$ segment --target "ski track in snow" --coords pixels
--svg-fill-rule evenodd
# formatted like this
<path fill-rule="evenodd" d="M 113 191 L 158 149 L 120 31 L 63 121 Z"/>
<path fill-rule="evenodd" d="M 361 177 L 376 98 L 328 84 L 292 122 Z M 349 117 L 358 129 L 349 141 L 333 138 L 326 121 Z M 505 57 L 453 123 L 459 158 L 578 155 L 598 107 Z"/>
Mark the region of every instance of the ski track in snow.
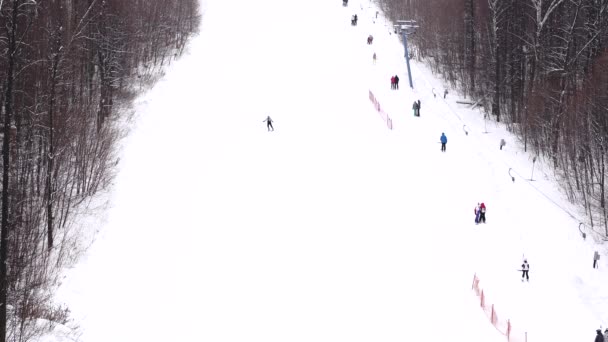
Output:
<path fill-rule="evenodd" d="M 70 307 L 83 331 L 82 341 L 338 341 L 432 341 L 438 333 L 459 341 L 503 341 L 484 315 L 470 287 L 474 272 L 500 316 L 511 318 L 516 329 L 529 332 L 530 341 L 589 339 L 599 324 L 608 324 L 608 314 L 597 307 L 608 305 L 606 262 L 602 258 L 599 271 L 590 269 L 594 246 L 579 239 L 576 221 L 520 177 L 531 169 L 531 158 L 501 125 L 483 121 L 479 111 L 454 103 L 459 96 L 452 89 L 444 101 L 442 82 L 424 65 L 412 60 L 413 89 L 409 89 L 402 45 L 382 15 L 375 19 L 376 8 L 364 0 L 351 0 L 345 9 L 339 1 L 207 0 L 200 34 L 191 41 L 187 54 L 171 66 L 166 76 L 139 101 L 137 126 L 126 140 L 107 223 L 94 246 L 76 269 L 70 271 L 59 294 Z M 574 214 L 576 209 L 564 200 L 540 161 L 536 163 L 534 186 Z M 371 89 L 393 121 L 394 131 L 388 130 L 367 97 Z M 475 225 L 473 210 L 478 201 L 487 203 L 487 224 Z M 531 262 L 530 283 L 521 283 L 519 269 L 523 255 Z M 447 153 L 440 153 L 439 135 L 444 131 L 448 138 Z M 390 76 L 400 76 L 400 90 L 390 90 Z M 421 117 L 413 117 L 411 105 L 421 99 Z M 275 132 L 266 132 L 265 115 L 273 117 Z M 507 174 L 510 167 L 518 173 L 514 183 Z M 359 15 L 358 26 L 350 26 L 350 16 Z M 498 150 L 501 137 L 509 142 L 503 151 Z M 372 46 L 365 43 L 368 34 L 375 36 Z M 379 56 L 376 65 L 371 63 L 374 51 Z"/>

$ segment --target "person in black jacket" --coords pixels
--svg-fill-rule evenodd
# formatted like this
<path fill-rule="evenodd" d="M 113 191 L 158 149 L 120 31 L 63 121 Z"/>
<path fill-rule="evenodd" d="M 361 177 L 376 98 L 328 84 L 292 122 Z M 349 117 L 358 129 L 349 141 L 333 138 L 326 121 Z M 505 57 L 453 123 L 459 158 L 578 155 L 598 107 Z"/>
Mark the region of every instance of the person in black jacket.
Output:
<path fill-rule="evenodd" d="M 604 338 L 602 334 L 601 329 L 597 329 L 596 332 L 597 334 L 594 342 L 605 342 L 604 339 Z"/>
<path fill-rule="evenodd" d="M 272 124 L 273 120 L 269 117 L 271 116 L 267 116 L 267 118 L 262 121 L 267 123 L 267 127 L 268 131 L 274 131 L 273 125 Z"/>

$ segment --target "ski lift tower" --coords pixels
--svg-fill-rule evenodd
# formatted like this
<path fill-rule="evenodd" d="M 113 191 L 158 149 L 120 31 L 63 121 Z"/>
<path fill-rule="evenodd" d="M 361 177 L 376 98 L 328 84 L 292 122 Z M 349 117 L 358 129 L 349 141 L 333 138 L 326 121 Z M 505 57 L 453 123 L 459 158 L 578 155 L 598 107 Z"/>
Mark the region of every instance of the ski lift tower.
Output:
<path fill-rule="evenodd" d="M 409 55 L 407 41 L 407 35 L 414 34 L 419 26 L 417 24 L 415 20 L 397 20 L 397 25 L 394 25 L 397 32 L 397 30 L 402 34 L 405 53 L 405 56 L 408 74 L 409 83 L 411 88 L 413 89 L 413 85 L 410 66 Z"/>

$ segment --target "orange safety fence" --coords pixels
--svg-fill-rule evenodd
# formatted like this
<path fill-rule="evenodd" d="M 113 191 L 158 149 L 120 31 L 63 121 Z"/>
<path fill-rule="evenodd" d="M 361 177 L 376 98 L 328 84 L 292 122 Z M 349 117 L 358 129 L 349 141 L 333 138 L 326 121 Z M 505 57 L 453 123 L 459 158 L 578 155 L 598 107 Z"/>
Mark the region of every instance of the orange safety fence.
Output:
<path fill-rule="evenodd" d="M 388 115 L 381 107 L 379 102 L 371 90 L 369 90 L 369 98 L 372 103 L 373 104 L 375 109 L 377 110 L 381 117 L 385 122 L 388 128 L 392 130 L 393 128 L 392 120 Z"/>
<path fill-rule="evenodd" d="M 498 315 L 494 303 L 489 302 L 484 291 L 479 284 L 480 280 L 475 273 L 473 280 L 472 289 L 480 301 L 480 306 L 494 327 L 502 334 L 506 337 L 508 342 L 527 342 L 527 332 L 521 332 L 514 329 L 509 319 L 506 319 Z"/>

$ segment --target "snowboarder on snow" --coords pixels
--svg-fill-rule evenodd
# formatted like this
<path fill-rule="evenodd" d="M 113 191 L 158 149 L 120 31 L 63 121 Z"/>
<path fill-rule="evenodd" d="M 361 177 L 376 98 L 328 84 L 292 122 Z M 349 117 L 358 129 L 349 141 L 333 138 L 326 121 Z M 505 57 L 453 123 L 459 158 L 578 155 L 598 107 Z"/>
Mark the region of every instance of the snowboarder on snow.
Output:
<path fill-rule="evenodd" d="M 482 222 L 485 224 L 486 223 L 486 219 L 485 215 L 486 211 L 486 207 L 484 203 L 482 202 L 480 206 L 479 223 L 483 223 Z"/>
<path fill-rule="evenodd" d="M 479 223 L 481 210 L 480 209 L 480 204 L 478 203 L 474 210 L 475 216 L 475 223 L 477 224 Z"/>
<path fill-rule="evenodd" d="M 369 35 L 367 39 L 367 44 L 370 45 L 373 43 L 373 36 L 371 35 Z"/>
<path fill-rule="evenodd" d="M 525 277 L 526 281 L 529 281 L 529 274 L 528 276 L 529 269 L 529 265 L 527 261 L 527 259 L 524 259 L 521 267 L 522 275 L 522 283 Z M 598 330 L 600 334 L 601 336 L 601 331 Z"/>
<path fill-rule="evenodd" d="M 605 342 L 608 341 L 608 328 L 606 330 L 605 328 L 604 336 L 603 334 L 604 340 Z"/>
<path fill-rule="evenodd" d="M 396 74 L 394 77 L 395 81 L 395 89 L 399 89 L 399 78 Z"/>
<path fill-rule="evenodd" d="M 395 78 L 393 75 L 391 78 L 391 89 L 395 89 Z"/>
<path fill-rule="evenodd" d="M 597 334 L 595 339 L 594 342 L 604 342 L 605 340 L 603 335 L 602 334 L 601 329 L 597 329 L 596 332 Z"/>
<path fill-rule="evenodd" d="M 373 54 L 373 63 L 375 66 L 377 58 L 375 51 Z"/>
<path fill-rule="evenodd" d="M 441 146 L 441 151 L 444 152 L 446 151 L 447 138 L 443 132 L 440 138 Z"/>
<path fill-rule="evenodd" d="M 272 124 L 273 120 L 269 117 L 271 116 L 267 116 L 267 118 L 262 121 L 267 123 L 267 127 L 268 131 L 274 131 L 273 125 Z"/>
<path fill-rule="evenodd" d="M 419 110 L 418 103 L 415 101 L 414 100 L 413 106 L 414 116 L 419 116 Z"/>

